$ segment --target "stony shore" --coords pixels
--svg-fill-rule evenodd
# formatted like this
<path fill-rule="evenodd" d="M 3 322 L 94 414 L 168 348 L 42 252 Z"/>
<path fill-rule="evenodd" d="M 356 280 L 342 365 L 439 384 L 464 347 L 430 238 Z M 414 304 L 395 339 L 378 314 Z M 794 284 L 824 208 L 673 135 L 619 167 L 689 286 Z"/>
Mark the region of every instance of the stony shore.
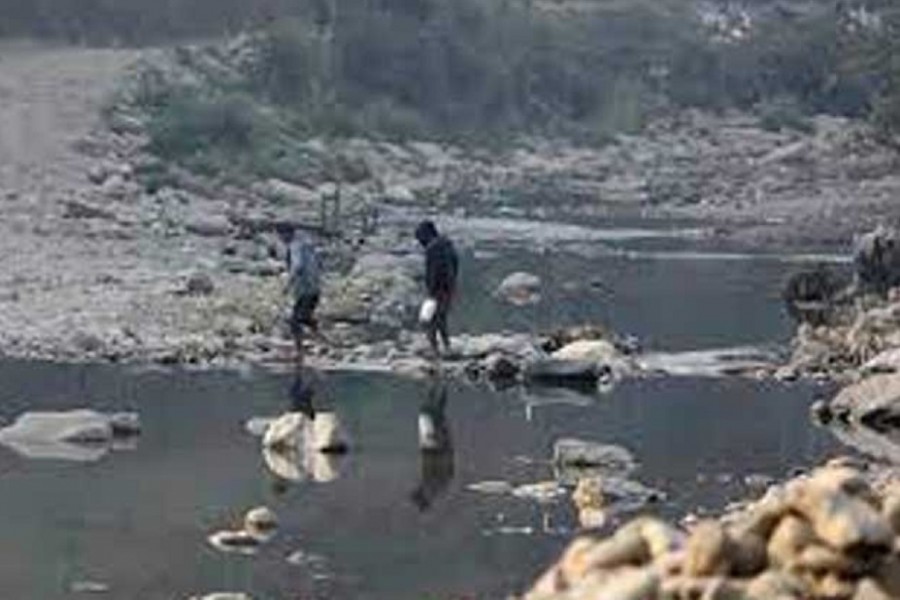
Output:
<path fill-rule="evenodd" d="M 700 520 L 680 528 L 649 517 L 641 517 L 619 528 L 611 537 L 601 538 L 588 534 L 574 540 L 557 564 L 550 568 L 524 597 L 529 600 L 574 600 L 600 598 L 604 600 L 707 599 L 733 600 L 814 599 L 881 600 L 900 596 L 900 562 L 896 549 L 900 536 L 900 479 L 875 476 L 853 461 L 840 458 L 812 472 L 772 487 L 760 498 L 735 507 L 719 520 Z M 581 506 L 603 503 L 602 494 L 576 494 L 572 501 Z"/>

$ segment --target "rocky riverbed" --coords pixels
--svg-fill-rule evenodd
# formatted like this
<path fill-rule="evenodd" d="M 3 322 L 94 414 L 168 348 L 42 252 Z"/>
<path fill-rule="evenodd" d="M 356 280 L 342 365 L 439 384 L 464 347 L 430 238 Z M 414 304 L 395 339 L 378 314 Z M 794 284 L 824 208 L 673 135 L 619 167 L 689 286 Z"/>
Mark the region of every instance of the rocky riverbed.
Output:
<path fill-rule="evenodd" d="M 272 179 L 236 184 L 233 178 L 202 176 L 149 154 L 145 117 L 124 99 L 108 104 L 109 94 L 129 81 L 127 68 L 139 55 L 130 52 L 24 49 L 0 67 L 0 81 L 7 99 L 2 117 L 17 126 L 1 128 L 4 167 L 0 179 L 3 196 L 0 250 L 7 257 L 0 300 L 0 350 L 9 357 L 193 364 L 283 363 L 291 349 L 284 336 L 281 251 L 271 231 L 278 222 L 289 221 L 320 235 L 329 270 L 321 311 L 332 345 L 312 350 L 322 365 L 415 357 L 411 317 L 419 300 L 419 258 L 407 230 L 418 215 L 439 214 L 462 245 L 487 234 L 495 244 L 534 243 L 538 231 L 542 248 L 565 243 L 602 251 L 606 242 L 600 230 L 546 224 L 550 197 L 556 214 L 601 216 L 619 212 L 712 219 L 684 234 L 710 239 L 769 241 L 777 244 L 846 241 L 851 230 L 887 211 L 894 186 L 895 155 L 872 141 L 864 126 L 826 116 L 816 120 L 813 132 L 766 131 L 750 116 L 689 113 L 655 123 L 642 136 L 621 136 L 604 147 L 591 149 L 531 141 L 503 153 L 488 153 L 430 142 L 395 144 L 363 140 L 302 140 L 316 165 L 338 155 L 348 167 L 339 173 L 314 169 L 291 181 Z M 230 54 L 197 48 L 195 59 L 232 69 Z M 472 214 L 534 216 L 535 221 L 469 219 Z M 321 207 L 339 193 L 342 216 L 335 221 Z M 142 60 L 165 65 L 176 64 L 163 53 L 144 53 Z M 149 182 L 147 174 L 165 171 L 165 185 Z M 54 123 L 59 126 L 22 129 L 23 123 Z M 867 210 L 840 210 L 849 201 Z"/>

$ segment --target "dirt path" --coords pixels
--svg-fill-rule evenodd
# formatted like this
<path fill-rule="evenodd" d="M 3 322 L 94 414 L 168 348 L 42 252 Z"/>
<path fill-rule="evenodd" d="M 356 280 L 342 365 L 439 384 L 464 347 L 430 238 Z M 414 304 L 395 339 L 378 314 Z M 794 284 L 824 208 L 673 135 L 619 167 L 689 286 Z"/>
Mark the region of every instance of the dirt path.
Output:
<path fill-rule="evenodd" d="M 215 261 L 227 240 L 210 236 L 186 235 L 183 226 L 175 233 L 161 226 L 180 201 L 171 198 L 169 203 L 143 193 L 139 185 L 126 176 L 91 182 L 88 173 L 111 164 L 130 170 L 128 150 L 140 141 L 102 128 L 101 115 L 105 100 L 121 84 L 129 66 L 140 56 L 136 51 L 38 47 L 0 44 L 0 355 L 31 358 L 124 360 L 197 347 L 202 354 L 205 341 L 194 339 L 215 328 L 214 315 L 223 310 L 230 320 L 229 304 L 240 303 L 244 295 L 268 288 L 264 285 L 246 286 L 245 276 L 216 271 Z M 217 293 L 212 297 L 188 297 L 177 293 L 191 273 L 209 270 Z M 208 205 L 189 207 L 194 215 L 208 214 Z M 86 206 L 101 210 L 90 213 L 78 208 Z"/>
<path fill-rule="evenodd" d="M 41 48 L 20 45 L 0 47 L 0 188 L 7 198 L 11 195 L 38 195 L 41 202 L 52 202 L 56 196 L 70 192 L 84 185 L 89 158 L 75 149 L 77 142 L 96 127 L 104 100 L 128 67 L 138 56 L 135 51 L 58 48 Z"/>

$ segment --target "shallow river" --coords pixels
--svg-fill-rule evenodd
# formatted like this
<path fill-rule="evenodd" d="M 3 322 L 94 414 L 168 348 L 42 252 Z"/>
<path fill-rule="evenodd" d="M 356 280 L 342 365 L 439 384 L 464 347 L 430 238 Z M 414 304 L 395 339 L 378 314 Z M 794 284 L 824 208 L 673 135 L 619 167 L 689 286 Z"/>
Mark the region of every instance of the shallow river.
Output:
<path fill-rule="evenodd" d="M 288 408 L 291 377 L 267 374 L 153 372 L 119 368 L 0 363 L 0 414 L 8 421 L 24 410 L 93 406 L 103 409 L 137 409 L 145 430 L 134 447 L 98 452 L 93 461 L 33 461 L 0 448 L 0 597 L 21 600 L 65 598 L 177 599 L 217 591 L 243 591 L 257 599 L 334 598 L 500 598 L 522 589 L 564 546 L 576 521 L 567 500 L 542 505 L 530 499 L 480 494 L 467 486 L 489 479 L 521 484 L 553 479 L 549 459 L 555 439 L 572 436 L 627 447 L 640 465 L 633 477 L 667 495 L 652 510 L 675 518 L 690 511 L 719 510 L 730 500 L 749 494 L 748 475 L 781 476 L 842 450 L 829 433 L 812 426 L 806 410 L 817 391 L 808 386 L 716 378 L 658 378 L 625 382 L 606 394 L 589 397 L 520 390 L 497 393 L 460 384 L 448 385 L 446 415 L 455 450 L 439 460 L 424 459 L 417 450 L 417 413 L 432 391 L 428 384 L 375 375 L 330 374 L 319 379 L 316 402 L 341 412 L 357 446 L 348 457 L 314 465 L 314 479 L 288 484 L 277 481 L 243 423 L 251 416 L 276 414 Z M 636 243 L 629 251 L 587 256 L 563 253 L 468 252 L 457 322 L 463 330 L 531 329 L 598 318 L 636 336 L 651 349 L 677 350 L 786 341 L 790 327 L 781 310 L 777 291 L 794 264 L 768 258 L 686 256 L 686 248 Z M 261 503 L 273 508 L 282 522 L 277 536 L 254 557 L 221 554 L 206 542 L 208 533 L 237 524 L 245 510 Z M 507 272 L 523 268 L 541 274 L 552 289 L 539 306 L 511 310 L 495 302 L 488 293 Z"/>

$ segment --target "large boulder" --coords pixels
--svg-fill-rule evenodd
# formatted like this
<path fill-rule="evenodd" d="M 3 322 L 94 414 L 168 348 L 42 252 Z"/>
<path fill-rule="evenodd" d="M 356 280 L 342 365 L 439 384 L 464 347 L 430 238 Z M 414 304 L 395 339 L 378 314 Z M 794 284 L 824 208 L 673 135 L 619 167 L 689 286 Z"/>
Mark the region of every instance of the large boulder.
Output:
<path fill-rule="evenodd" d="M 894 228 L 879 226 L 878 228 L 861 236 L 856 240 L 854 250 L 854 261 L 856 284 L 861 291 L 869 291 L 882 294 L 886 293 L 888 289 L 900 285 L 900 231 Z"/>
<path fill-rule="evenodd" d="M 551 358 L 555 360 L 583 363 L 594 363 L 600 374 L 609 373 L 616 375 L 622 375 L 631 370 L 633 361 L 626 357 L 613 342 L 603 339 L 587 339 L 585 340 L 578 340 L 565 345 L 552 353 Z"/>
<path fill-rule="evenodd" d="M 188 232 L 203 237 L 219 237 L 228 235 L 230 233 L 232 226 L 230 219 L 224 214 L 201 214 L 200 213 L 189 216 L 185 223 L 185 227 Z"/>

